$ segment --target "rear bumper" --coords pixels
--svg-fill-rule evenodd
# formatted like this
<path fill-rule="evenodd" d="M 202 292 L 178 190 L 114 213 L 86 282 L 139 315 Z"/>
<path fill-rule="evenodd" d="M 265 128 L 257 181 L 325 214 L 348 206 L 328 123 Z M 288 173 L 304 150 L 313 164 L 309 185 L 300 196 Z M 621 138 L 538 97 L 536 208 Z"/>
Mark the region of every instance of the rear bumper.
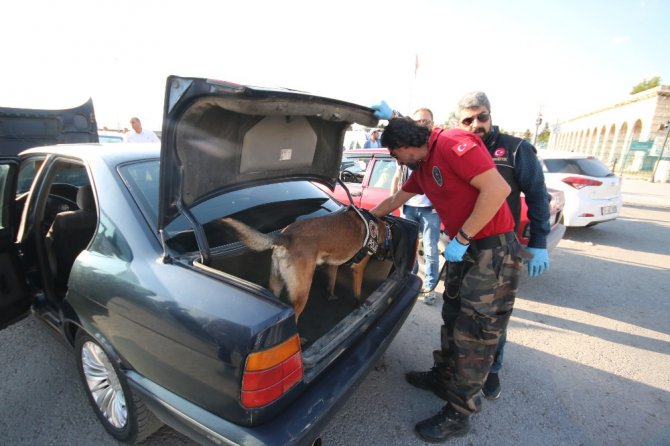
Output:
<path fill-rule="evenodd" d="M 340 406 L 369 372 L 387 348 L 408 316 L 415 302 L 421 287 L 421 280 L 412 274 L 396 304 L 383 314 L 354 347 L 339 357 L 330 368 L 315 379 L 304 392 L 277 417 L 257 427 L 248 427 L 237 425 L 206 411 L 183 398 L 131 371 L 127 372 L 127 377 L 134 391 L 138 393 L 153 412 L 164 422 L 185 435 L 202 444 L 223 445 L 245 444 L 304 445 L 312 444 Z"/>
<path fill-rule="evenodd" d="M 566 205 L 564 209 L 564 222 L 566 226 L 573 227 L 583 227 L 598 223 L 614 220 L 619 216 L 623 203 L 623 198 L 621 196 L 609 199 L 586 200 L 578 201 L 576 206 L 570 206 L 566 200 Z M 602 209 L 609 206 L 616 206 L 616 212 L 602 215 Z M 593 216 L 585 216 L 585 214 L 590 214 Z"/>

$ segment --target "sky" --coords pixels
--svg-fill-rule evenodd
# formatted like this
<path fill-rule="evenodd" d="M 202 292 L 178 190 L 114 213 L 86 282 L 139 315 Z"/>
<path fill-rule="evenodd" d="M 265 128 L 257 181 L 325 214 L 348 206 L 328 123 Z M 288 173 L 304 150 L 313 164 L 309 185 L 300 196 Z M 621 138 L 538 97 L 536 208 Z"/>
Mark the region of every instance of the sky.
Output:
<path fill-rule="evenodd" d="M 99 127 L 130 128 L 129 117 L 138 116 L 146 129 L 161 130 L 166 77 L 172 75 L 212 78 L 250 85 L 286 87 L 369 106 L 382 100 L 407 115 L 420 106 L 432 109 L 437 123 L 445 122 L 463 94 L 477 89 L 486 92 L 491 102 L 493 122 L 508 131 L 534 130 L 538 113 L 552 126 L 565 119 L 624 100 L 639 81 L 660 75 L 662 84 L 670 84 L 670 2 L 663 0 L 478 0 L 332 1 L 190 0 L 186 1 L 100 0 L 25 0 L 0 4 L 0 106 L 35 108 L 71 108 L 92 97 Z"/>

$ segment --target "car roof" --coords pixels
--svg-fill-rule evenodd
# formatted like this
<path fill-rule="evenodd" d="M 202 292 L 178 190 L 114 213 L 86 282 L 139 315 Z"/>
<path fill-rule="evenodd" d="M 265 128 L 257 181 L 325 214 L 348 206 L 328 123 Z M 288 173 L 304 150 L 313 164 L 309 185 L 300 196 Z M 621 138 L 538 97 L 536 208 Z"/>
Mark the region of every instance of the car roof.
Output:
<path fill-rule="evenodd" d="M 116 143 L 112 144 L 90 143 L 82 144 L 66 144 L 36 147 L 23 151 L 20 155 L 24 156 L 28 155 L 51 154 L 77 158 L 87 161 L 94 159 L 103 159 L 107 165 L 113 166 L 125 162 L 143 159 L 158 159 L 160 155 L 160 143 Z"/>
<path fill-rule="evenodd" d="M 579 159 L 596 158 L 595 156 L 583 153 L 578 153 L 574 152 L 551 150 L 545 149 L 541 149 L 537 151 L 538 156 L 544 159 Z"/>

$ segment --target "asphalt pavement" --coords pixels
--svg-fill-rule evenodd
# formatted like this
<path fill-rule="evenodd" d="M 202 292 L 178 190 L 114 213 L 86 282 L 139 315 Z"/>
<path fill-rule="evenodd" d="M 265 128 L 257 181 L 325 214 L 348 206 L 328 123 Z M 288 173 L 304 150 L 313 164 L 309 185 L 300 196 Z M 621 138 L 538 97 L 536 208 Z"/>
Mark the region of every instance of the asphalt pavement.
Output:
<path fill-rule="evenodd" d="M 590 228 L 570 228 L 551 255 L 551 271 L 537 278 L 523 278 L 509 327 L 504 366 L 501 372 L 502 396 L 496 401 L 484 401 L 482 412 L 473 417 L 471 433 L 444 443 L 453 446 L 505 446 L 528 445 L 555 446 L 666 446 L 670 445 L 670 226 L 670 183 L 655 183 L 625 177 L 623 185 L 624 207 L 619 219 Z M 0 446 L 73 445 L 119 446 L 117 442 L 105 432 L 87 403 L 71 354 L 32 316 L 0 333 Z M 412 431 L 415 423 L 434 414 L 445 403 L 430 393 L 413 388 L 403 379 L 407 370 L 427 370 L 432 364 L 431 351 L 439 346 L 441 297 L 432 307 L 419 301 L 383 357 L 322 432 L 323 445 L 352 446 L 425 445 Z M 144 442 L 144 446 L 190 446 L 195 443 L 166 426 Z"/>

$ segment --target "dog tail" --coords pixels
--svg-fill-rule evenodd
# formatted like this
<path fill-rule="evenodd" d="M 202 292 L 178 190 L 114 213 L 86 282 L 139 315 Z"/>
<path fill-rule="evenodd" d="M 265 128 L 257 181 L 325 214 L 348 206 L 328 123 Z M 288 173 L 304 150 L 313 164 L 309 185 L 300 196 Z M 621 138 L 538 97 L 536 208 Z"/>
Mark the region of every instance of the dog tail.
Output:
<path fill-rule="evenodd" d="M 270 235 L 264 234 L 237 220 L 229 218 L 222 218 L 221 221 L 229 226 L 235 231 L 242 242 L 251 249 L 255 251 L 264 251 L 273 248 L 274 244 L 274 237 Z"/>

